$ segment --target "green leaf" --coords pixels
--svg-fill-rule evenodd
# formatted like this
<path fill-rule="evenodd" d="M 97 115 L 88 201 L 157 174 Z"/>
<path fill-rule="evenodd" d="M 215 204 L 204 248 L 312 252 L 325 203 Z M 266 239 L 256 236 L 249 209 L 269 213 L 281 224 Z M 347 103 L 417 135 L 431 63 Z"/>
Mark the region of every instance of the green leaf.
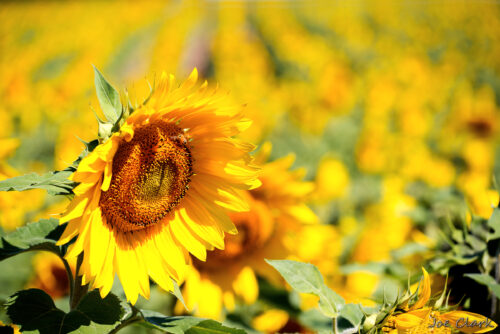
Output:
<path fill-rule="evenodd" d="M 59 221 L 56 219 L 50 218 L 52 219 L 42 219 L 37 222 L 27 224 L 0 238 L 0 261 L 23 252 L 33 250 L 41 250 L 50 251 L 60 255 L 62 254 L 61 248 L 55 245 L 65 229 L 65 225 L 59 225 Z"/>
<path fill-rule="evenodd" d="M 146 310 L 141 310 L 144 319 L 149 326 L 150 327 L 174 334 L 226 334 L 224 333 L 233 334 L 244 334 L 245 330 L 230 328 L 225 326 L 213 320 L 208 320 L 200 318 L 188 316 L 179 316 L 169 317 L 157 312 Z"/>
<path fill-rule="evenodd" d="M 223 325 L 213 320 L 205 320 L 192 327 L 185 332 L 187 334 L 227 334 L 225 333 L 232 334 L 245 334 L 245 331 L 241 329 L 230 328 Z"/>
<path fill-rule="evenodd" d="M 310 310 L 300 313 L 298 317 L 299 322 L 306 327 L 316 332 L 327 331 L 331 331 L 333 324 L 332 319 L 324 316 L 319 310 L 315 309 L 310 309 Z"/>
<path fill-rule="evenodd" d="M 176 334 L 183 334 L 190 328 L 198 324 L 205 319 L 193 317 L 188 316 L 184 317 L 181 316 L 169 317 L 157 312 L 146 310 L 141 310 L 141 313 L 146 323 L 150 325 L 150 327 L 171 333 Z"/>
<path fill-rule="evenodd" d="M 94 65 L 95 79 L 95 83 L 97 95 L 101 108 L 107 120 L 112 124 L 116 124 L 120 118 L 122 113 L 122 106 L 120 101 L 120 97 L 118 92 L 104 77 L 98 69 Z"/>
<path fill-rule="evenodd" d="M 362 318 L 363 320 L 364 315 L 358 304 L 346 304 L 341 310 L 339 316 L 335 320 L 335 324 L 337 329 L 337 333 L 349 334 L 353 333 L 357 333 L 361 324 Z"/>
<path fill-rule="evenodd" d="M 0 182 L 0 191 L 22 191 L 34 189 L 43 189 L 52 195 L 63 195 L 72 194 L 72 189 L 76 186 L 75 182 L 68 180 L 68 177 L 74 172 L 68 169 L 66 170 L 46 173 L 42 175 L 32 173 L 7 179 Z"/>
<path fill-rule="evenodd" d="M 72 189 L 79 184 L 68 179 L 77 168 L 81 160 L 99 144 L 98 140 L 94 140 L 90 142 L 81 141 L 85 146 L 85 148 L 76 160 L 68 167 L 65 170 L 46 173 L 42 175 L 32 173 L 7 179 L 0 182 L 0 191 L 22 191 L 34 189 L 44 189 L 51 195 L 69 195 L 73 194 Z"/>
<path fill-rule="evenodd" d="M 464 276 L 468 277 L 483 285 L 487 286 L 497 298 L 500 298 L 500 284 L 496 282 L 494 278 L 488 275 L 484 274 L 465 274 Z"/>
<path fill-rule="evenodd" d="M 344 299 L 328 287 L 325 284 L 322 276 L 318 269 L 312 264 L 288 260 L 266 260 L 269 264 L 273 266 L 297 292 L 314 294 L 320 298 L 319 305 L 320 310 L 327 316 L 332 318 L 336 317 L 345 303 Z"/>
<path fill-rule="evenodd" d="M 120 320 L 123 311 L 120 305 L 119 299 L 110 293 L 106 298 L 101 299 L 98 291 L 94 290 L 83 297 L 76 309 L 66 313 L 56 307 L 51 297 L 41 290 L 37 289 L 29 289 L 18 292 L 8 299 L 6 304 L 7 308 L 7 313 L 13 323 L 21 326 L 21 331 L 34 331 L 34 333 L 47 334 L 58 334 L 77 333 L 81 334 L 102 333 L 108 332 L 117 326 Z"/>

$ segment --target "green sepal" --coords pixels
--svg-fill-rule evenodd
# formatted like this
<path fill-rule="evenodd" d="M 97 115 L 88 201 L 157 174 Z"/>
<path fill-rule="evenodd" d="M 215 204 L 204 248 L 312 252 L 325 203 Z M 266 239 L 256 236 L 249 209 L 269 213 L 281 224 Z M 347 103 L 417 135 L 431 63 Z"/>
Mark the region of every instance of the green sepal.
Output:
<path fill-rule="evenodd" d="M 182 304 L 187 311 L 188 309 L 188 307 L 187 307 L 185 302 L 181 291 L 179 286 L 176 281 L 172 279 L 173 286 L 174 288 L 172 292 L 172 293 Z"/>
<path fill-rule="evenodd" d="M 95 83 L 96 91 L 100 106 L 108 122 L 112 124 L 116 124 L 119 120 L 122 114 L 122 105 L 120 101 L 120 97 L 118 91 L 109 83 L 98 69 L 94 65 Z"/>

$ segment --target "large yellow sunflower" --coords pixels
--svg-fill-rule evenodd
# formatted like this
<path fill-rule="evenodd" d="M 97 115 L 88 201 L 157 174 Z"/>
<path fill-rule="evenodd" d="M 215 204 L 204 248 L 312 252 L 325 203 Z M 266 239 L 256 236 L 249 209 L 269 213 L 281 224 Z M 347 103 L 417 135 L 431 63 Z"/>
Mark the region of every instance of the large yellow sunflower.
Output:
<path fill-rule="evenodd" d="M 131 114 L 115 133 L 82 159 L 71 179 L 79 184 L 73 191 L 75 196 L 60 221 L 68 224 L 58 244 L 66 244 L 76 237 L 76 241 L 69 246 L 66 258 L 74 258 L 83 252 L 83 259 L 79 273 L 82 277 L 82 284 L 89 283 L 91 288 L 98 288 L 102 296 L 108 295 L 117 272 L 127 298 L 131 303 L 135 303 L 139 294 L 149 298 L 149 276 L 164 289 L 172 291 L 173 285 L 171 278 L 178 282 L 182 279 L 191 253 L 201 261 L 206 260 L 206 249 L 224 249 L 224 232 L 236 234 L 237 230 L 226 214 L 227 210 L 239 212 L 248 210 L 248 204 L 239 191 L 258 186 L 257 168 L 252 166 L 249 154 L 253 146 L 233 138 L 251 123 L 216 89 L 208 88 L 206 82 L 197 86 L 197 73 L 195 69 L 187 80 L 178 87 L 172 75 L 162 74 L 157 87 L 147 102 Z"/>
<path fill-rule="evenodd" d="M 187 275 L 183 290 L 183 294 L 187 307 L 200 316 L 220 319 L 223 306 L 230 310 L 233 309 L 237 298 L 247 304 L 253 303 L 258 298 L 258 286 L 256 274 L 263 276 L 275 283 L 282 283 L 280 276 L 264 259 L 280 259 L 296 257 L 296 251 L 292 241 L 303 229 L 303 225 L 311 225 L 318 222 L 317 217 L 304 202 L 305 197 L 314 189 L 313 183 L 302 181 L 304 170 L 289 171 L 290 166 L 293 162 L 293 156 L 283 158 L 264 164 L 270 150 L 270 145 L 264 145 L 256 158 L 256 162 L 263 166 L 260 178 L 262 186 L 245 193 L 251 211 L 229 214 L 238 229 L 238 235 L 230 235 L 226 240 L 226 249 L 209 252 L 206 262 L 194 260 Z M 181 311 L 179 306 L 176 311 Z"/>

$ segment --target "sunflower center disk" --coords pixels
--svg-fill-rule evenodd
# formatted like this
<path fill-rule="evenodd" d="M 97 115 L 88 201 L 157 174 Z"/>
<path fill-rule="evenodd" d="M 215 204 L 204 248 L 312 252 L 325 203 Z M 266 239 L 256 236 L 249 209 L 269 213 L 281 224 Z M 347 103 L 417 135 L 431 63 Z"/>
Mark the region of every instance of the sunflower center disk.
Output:
<path fill-rule="evenodd" d="M 190 151 L 182 130 L 173 124 L 162 122 L 155 122 L 136 129 L 133 139 L 129 142 L 123 141 L 120 145 L 113 159 L 111 184 L 107 192 L 102 192 L 99 204 L 107 221 L 111 226 L 124 232 L 138 230 L 159 222 L 163 218 L 178 204 L 187 191 L 192 173 L 192 160 Z"/>

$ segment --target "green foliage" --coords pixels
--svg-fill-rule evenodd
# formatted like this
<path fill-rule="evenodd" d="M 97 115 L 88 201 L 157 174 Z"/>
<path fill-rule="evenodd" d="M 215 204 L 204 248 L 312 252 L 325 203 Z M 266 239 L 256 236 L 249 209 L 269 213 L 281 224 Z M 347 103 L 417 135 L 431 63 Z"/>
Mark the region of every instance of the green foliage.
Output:
<path fill-rule="evenodd" d="M 336 317 L 345 303 L 342 297 L 329 288 L 324 282 L 322 275 L 316 267 L 311 264 L 288 260 L 266 260 L 269 264 L 273 266 L 297 292 L 314 294 L 320 298 L 319 305 L 320 310 L 328 317 Z"/>
<path fill-rule="evenodd" d="M 321 312 L 326 316 L 333 319 L 332 325 L 335 333 L 349 334 L 360 332 L 366 318 L 361 306 L 357 304 L 346 304 L 342 297 L 341 297 L 325 285 L 322 275 L 314 265 L 295 261 L 285 260 L 265 260 L 270 264 L 282 275 L 295 291 L 303 293 L 312 293 L 320 298 L 319 305 Z M 310 313 L 307 316 L 303 314 L 299 317 L 302 321 L 318 329 L 325 330 L 325 321 L 315 315 L 315 313 Z M 381 317 L 380 321 L 384 320 Z"/>
<path fill-rule="evenodd" d="M 110 293 L 104 300 L 100 298 L 98 291 L 93 291 L 84 296 L 76 308 L 67 313 L 57 308 L 49 295 L 43 291 L 38 289 L 29 289 L 15 293 L 7 302 L 7 314 L 15 324 L 21 325 L 21 331 L 32 331 L 32 333 L 47 334 L 58 334 L 77 333 L 84 334 L 108 332 L 117 326 L 120 322 L 123 311 L 120 305 L 119 299 Z"/>
<path fill-rule="evenodd" d="M 53 219 L 43 219 L 37 222 L 30 223 L 17 229 L 17 230 L 0 238 L 0 261 L 23 252 L 34 250 L 43 250 L 53 252 L 59 255 L 63 254 L 61 247 L 55 245 L 57 241 L 64 231 L 65 225 L 59 225 L 59 220 L 51 218 Z"/>
<path fill-rule="evenodd" d="M 444 276 L 452 266 L 463 266 L 474 263 L 477 265 L 479 271 L 486 272 L 490 272 L 494 263 L 494 258 L 488 252 L 489 245 L 497 239 L 495 229 L 491 232 L 492 226 L 498 224 L 495 213 L 489 221 L 474 216 L 469 226 L 463 221 L 453 222 L 448 218 L 447 224 L 440 233 L 441 238 L 444 243 L 430 262 L 430 267 Z M 459 223 L 460 227 L 456 226 Z"/>
<path fill-rule="evenodd" d="M 346 334 L 351 333 L 357 333 L 364 317 L 364 315 L 359 305 L 351 304 L 346 304 L 341 310 L 339 316 L 335 320 L 335 325 L 338 333 L 342 333 Z"/>
<path fill-rule="evenodd" d="M 46 173 L 42 175 L 32 173 L 0 181 L 0 191 L 22 191 L 34 189 L 44 189 L 51 195 L 65 195 L 72 194 L 72 190 L 76 184 L 76 183 L 67 179 L 72 174 L 72 170 L 66 170 Z"/>

